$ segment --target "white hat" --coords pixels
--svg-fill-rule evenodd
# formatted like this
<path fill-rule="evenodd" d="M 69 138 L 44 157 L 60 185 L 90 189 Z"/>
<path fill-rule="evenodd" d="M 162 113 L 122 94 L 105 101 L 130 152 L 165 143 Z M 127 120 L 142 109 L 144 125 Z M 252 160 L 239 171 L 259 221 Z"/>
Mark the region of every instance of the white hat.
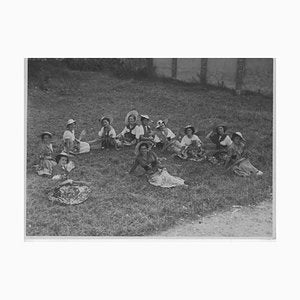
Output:
<path fill-rule="evenodd" d="M 246 141 L 243 136 L 241 132 L 236 132 L 232 134 L 232 139 L 234 136 L 235 135 L 236 135 L 240 137 L 243 141 Z"/>
<path fill-rule="evenodd" d="M 149 116 L 147 115 L 140 115 L 142 119 L 143 118 L 149 120 L 150 120 Z"/>
<path fill-rule="evenodd" d="M 163 124 L 167 125 L 168 121 L 168 119 L 164 119 L 166 120 L 158 120 L 156 126 L 156 128 L 158 128 L 162 126 L 162 124 Z"/>
<path fill-rule="evenodd" d="M 67 122 L 67 125 L 69 125 L 77 122 L 73 119 L 69 119 Z"/>
<path fill-rule="evenodd" d="M 128 125 L 129 121 L 128 123 L 128 120 L 130 116 L 134 116 L 136 120 L 137 120 L 139 113 L 135 110 L 131 110 L 133 111 L 128 112 L 125 118 L 125 125 Z"/>

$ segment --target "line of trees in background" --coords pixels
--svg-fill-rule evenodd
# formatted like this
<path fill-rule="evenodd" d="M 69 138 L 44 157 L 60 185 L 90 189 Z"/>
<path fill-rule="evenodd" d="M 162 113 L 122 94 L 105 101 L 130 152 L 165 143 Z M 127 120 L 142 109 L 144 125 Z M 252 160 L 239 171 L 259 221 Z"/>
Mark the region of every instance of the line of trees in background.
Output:
<path fill-rule="evenodd" d="M 66 75 L 65 72 L 68 68 L 69 70 L 88 71 L 97 71 L 108 72 L 115 76 L 122 78 L 134 78 L 139 79 L 152 77 L 155 74 L 153 64 L 153 60 L 146 58 L 142 59 L 140 58 L 136 59 L 110 58 L 28 58 L 28 80 L 44 81 L 53 76 L 57 77 Z"/>

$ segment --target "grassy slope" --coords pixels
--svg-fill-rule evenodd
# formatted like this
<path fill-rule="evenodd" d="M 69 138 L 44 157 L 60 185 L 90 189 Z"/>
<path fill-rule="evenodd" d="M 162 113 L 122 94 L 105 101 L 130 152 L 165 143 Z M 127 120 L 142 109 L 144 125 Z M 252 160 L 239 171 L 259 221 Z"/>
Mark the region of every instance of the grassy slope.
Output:
<path fill-rule="evenodd" d="M 116 79 L 100 73 L 86 72 L 66 72 L 63 79 L 53 78 L 47 83 L 49 90 L 44 92 L 30 85 L 28 99 L 28 149 L 27 162 L 28 166 L 27 185 L 27 216 L 26 231 L 28 235 L 148 235 L 174 225 L 178 219 L 191 219 L 200 214 L 235 204 L 243 205 L 258 202 L 270 197 L 272 182 L 272 101 L 258 96 L 234 96 L 225 91 L 212 90 L 206 91 L 194 86 L 176 85 L 168 83 Z M 31 167 L 34 162 L 35 147 L 38 141 L 37 135 L 43 130 L 48 130 L 56 134 L 55 138 L 59 141 L 63 133 L 67 119 L 74 118 L 78 123 L 77 134 L 83 129 L 87 129 L 88 139 L 93 139 L 99 130 L 97 119 L 104 113 L 112 114 L 114 118 L 114 127 L 118 133 L 123 127 L 125 114 L 134 107 L 141 113 L 147 113 L 156 121 L 160 118 L 169 117 L 169 127 L 176 132 L 187 123 L 195 124 L 200 130 L 208 131 L 213 122 L 220 120 L 232 125 L 231 129 L 242 131 L 248 140 L 253 154 L 252 163 L 266 173 L 262 178 L 240 178 L 230 174 L 223 175 L 221 167 L 202 163 L 175 161 L 167 156 L 166 166 L 170 173 L 181 177 L 189 181 L 191 187 L 187 190 L 183 188 L 166 189 L 150 186 L 143 176 L 131 176 L 126 174 L 134 158 L 133 151 L 129 149 L 118 152 L 93 152 L 74 159 L 77 167 L 74 171 L 72 178 L 86 180 L 93 183 L 93 192 L 91 198 L 81 205 L 67 207 L 50 203 L 44 195 L 50 180 L 36 176 Z M 137 175 L 142 174 L 140 169 Z"/>

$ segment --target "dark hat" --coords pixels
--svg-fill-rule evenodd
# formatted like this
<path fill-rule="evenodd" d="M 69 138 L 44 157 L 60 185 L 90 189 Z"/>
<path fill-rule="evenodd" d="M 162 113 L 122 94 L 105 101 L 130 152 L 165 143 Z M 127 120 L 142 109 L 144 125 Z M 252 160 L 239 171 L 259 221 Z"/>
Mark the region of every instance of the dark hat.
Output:
<path fill-rule="evenodd" d="M 108 116 L 104 116 L 101 118 L 99 118 L 99 122 L 102 124 L 103 121 L 106 120 L 109 122 L 110 125 L 113 121 L 112 117 Z"/>
<path fill-rule="evenodd" d="M 150 141 L 142 141 L 138 143 L 135 148 L 135 153 L 137 156 L 140 152 L 141 145 L 142 146 L 144 145 L 147 146 L 148 150 L 149 148 L 151 149 L 153 145 L 154 144 Z"/>
<path fill-rule="evenodd" d="M 47 135 L 48 135 L 51 139 L 53 135 L 52 134 L 52 133 L 45 131 L 47 132 L 44 132 L 40 135 L 41 139 L 44 139 L 44 136 Z"/>
<path fill-rule="evenodd" d="M 194 135 L 195 132 L 195 130 L 194 126 L 190 125 L 187 125 L 184 129 L 185 135 L 188 129 L 191 129 Z"/>
<path fill-rule="evenodd" d="M 67 159 L 67 164 L 69 161 L 69 155 L 66 153 L 64 152 L 62 152 L 56 156 L 55 159 L 58 164 L 61 158 L 62 157 L 66 157 Z"/>
<path fill-rule="evenodd" d="M 229 127 L 223 124 L 220 124 L 215 127 L 215 131 L 218 132 L 218 128 L 221 127 L 223 127 L 224 132 L 226 132 L 228 128 Z"/>

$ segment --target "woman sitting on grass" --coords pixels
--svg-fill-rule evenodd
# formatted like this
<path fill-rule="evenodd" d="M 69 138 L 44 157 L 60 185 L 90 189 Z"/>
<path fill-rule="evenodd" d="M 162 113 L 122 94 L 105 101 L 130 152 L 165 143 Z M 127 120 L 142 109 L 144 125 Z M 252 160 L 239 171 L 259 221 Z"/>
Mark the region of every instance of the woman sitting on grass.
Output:
<path fill-rule="evenodd" d="M 157 123 L 154 139 L 155 144 L 156 142 L 156 147 L 162 149 L 170 142 L 176 138 L 175 134 L 166 126 L 168 122 L 168 119 L 164 119 L 166 120 L 159 120 Z"/>
<path fill-rule="evenodd" d="M 182 156 L 186 159 L 197 161 L 201 161 L 205 159 L 206 159 L 206 157 L 205 152 L 202 147 L 202 143 L 198 136 L 195 133 L 195 128 L 191 125 L 189 125 L 185 127 L 184 132 L 185 134 L 181 141 L 182 152 Z"/>
<path fill-rule="evenodd" d="M 135 149 L 136 157 L 134 164 L 131 169 L 129 173 L 132 174 L 139 164 L 146 171 L 146 175 L 149 183 L 155 186 L 165 187 L 168 188 L 182 185 L 186 186 L 183 179 L 170 175 L 167 171 L 161 164 L 157 156 L 151 149 L 152 142 L 148 142 L 142 141 L 137 144 Z"/>
<path fill-rule="evenodd" d="M 140 115 L 141 119 L 141 126 L 139 126 L 139 131 L 138 135 L 139 141 L 149 141 L 153 142 L 155 133 L 154 130 L 153 132 L 150 126 L 150 119 L 148 115 Z"/>
<path fill-rule="evenodd" d="M 52 180 L 55 181 L 55 185 L 54 189 L 49 192 L 48 195 L 49 200 L 53 202 L 58 202 L 64 204 L 70 205 L 82 203 L 83 201 L 87 200 L 89 196 L 91 191 L 89 187 L 88 188 L 88 183 L 81 181 L 76 181 L 69 179 L 69 174 L 70 170 L 68 169 L 69 161 L 69 157 L 66 153 L 62 153 L 58 155 L 57 154 L 56 159 L 57 165 L 53 169 L 53 175 Z"/>
<path fill-rule="evenodd" d="M 232 141 L 228 134 L 226 134 L 227 128 L 227 126 L 220 124 L 206 136 L 206 138 L 211 140 L 216 146 L 217 151 L 213 153 L 213 156 L 212 156 L 210 161 L 214 163 L 221 163 L 226 161 L 228 148 L 232 143 Z"/>
<path fill-rule="evenodd" d="M 75 131 L 76 121 L 72 119 L 69 119 L 67 123 L 67 130 L 64 132 L 63 137 L 64 147 L 64 151 L 68 154 L 79 154 L 86 153 L 90 151 L 90 147 L 89 143 L 85 142 L 82 142 L 81 139 L 85 134 L 85 130 L 82 131 L 78 140 L 75 136 Z"/>
<path fill-rule="evenodd" d="M 57 164 L 53 156 L 54 152 L 53 150 L 52 139 L 52 134 L 49 132 L 43 132 L 41 135 L 41 143 L 39 151 L 39 163 L 36 167 L 36 168 L 38 175 L 51 175 L 53 167 Z"/>
<path fill-rule="evenodd" d="M 94 140 L 89 142 L 91 144 L 100 143 L 100 148 L 101 150 L 114 148 L 119 151 L 118 145 L 119 147 L 119 143 L 116 138 L 116 134 L 115 130 L 112 126 L 111 124 L 113 120 L 112 119 L 112 118 L 108 116 L 105 116 L 99 119 L 99 120 L 101 127 L 100 131 L 98 132 L 98 136 L 99 137 Z"/>
<path fill-rule="evenodd" d="M 166 125 L 168 121 L 167 119 L 165 120 L 160 120 L 157 122 L 155 138 L 154 139 L 154 143 L 155 141 L 157 149 L 162 149 L 162 152 L 167 151 L 173 154 L 182 158 L 186 158 L 182 155 L 182 148 L 180 143 L 176 138 L 176 136 Z"/>
<path fill-rule="evenodd" d="M 125 126 L 121 133 L 117 136 L 118 140 L 119 140 L 121 145 L 124 146 L 129 146 L 134 145 L 136 144 L 139 137 L 139 126 L 137 123 L 138 113 L 136 110 L 132 110 L 126 115 L 125 120 Z"/>
<path fill-rule="evenodd" d="M 228 169 L 225 171 L 231 170 L 236 174 L 240 176 L 246 177 L 251 175 L 252 174 L 259 175 L 257 176 L 263 175 L 263 172 L 254 167 L 250 162 L 248 158 L 247 159 L 248 154 L 245 150 L 245 140 L 240 132 L 237 132 L 233 133 L 232 138 L 233 143 L 228 147 L 228 155 L 225 166 Z"/>

